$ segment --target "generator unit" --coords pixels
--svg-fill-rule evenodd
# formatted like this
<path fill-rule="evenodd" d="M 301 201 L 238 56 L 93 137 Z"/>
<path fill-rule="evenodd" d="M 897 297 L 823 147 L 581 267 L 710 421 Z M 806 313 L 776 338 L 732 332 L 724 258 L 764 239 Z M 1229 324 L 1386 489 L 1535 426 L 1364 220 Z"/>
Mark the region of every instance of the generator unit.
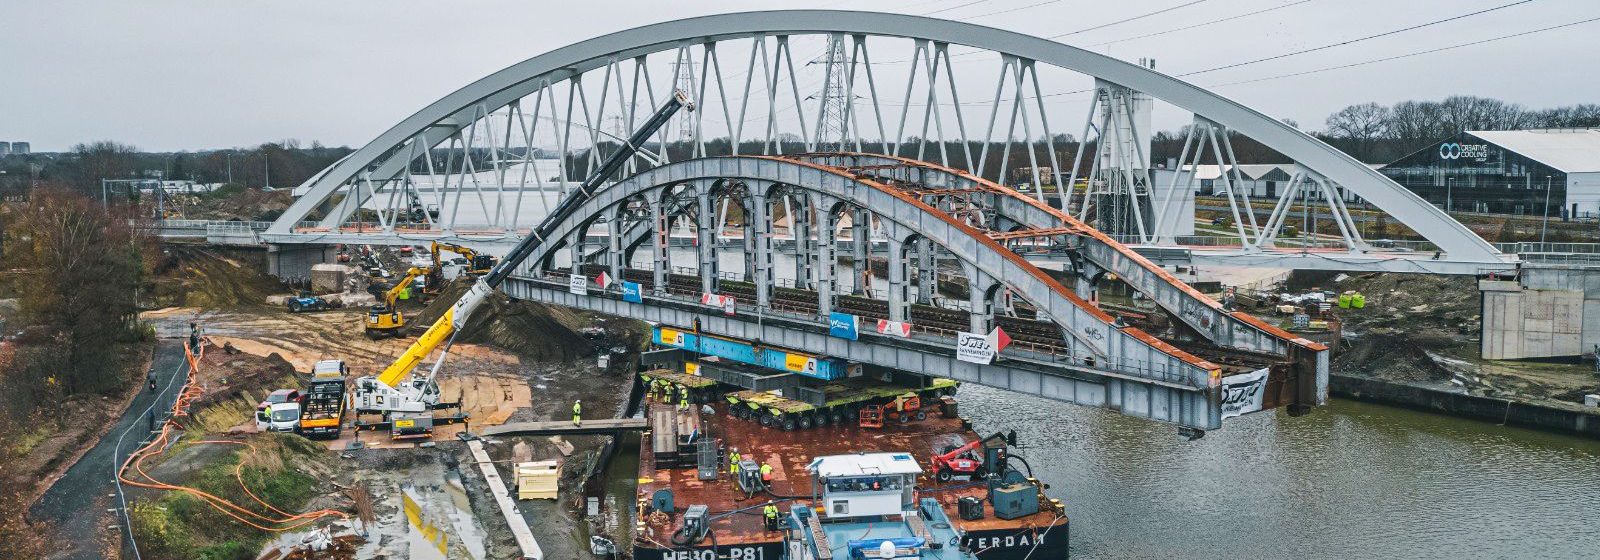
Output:
<path fill-rule="evenodd" d="M 704 539 L 709 530 L 708 506 L 703 504 L 690 505 L 685 511 L 681 531 L 688 544 L 697 543 Z"/>
<path fill-rule="evenodd" d="M 958 499 L 958 509 L 959 517 L 963 520 L 972 521 L 984 519 L 985 515 L 984 507 L 984 503 L 982 499 L 974 496 L 966 496 Z"/>
<path fill-rule="evenodd" d="M 1039 505 L 1040 495 L 1039 489 L 1032 484 L 1022 483 L 1016 483 L 992 488 L 989 492 L 989 499 L 993 506 L 995 518 L 1010 520 L 1031 515 L 1040 511 Z"/>

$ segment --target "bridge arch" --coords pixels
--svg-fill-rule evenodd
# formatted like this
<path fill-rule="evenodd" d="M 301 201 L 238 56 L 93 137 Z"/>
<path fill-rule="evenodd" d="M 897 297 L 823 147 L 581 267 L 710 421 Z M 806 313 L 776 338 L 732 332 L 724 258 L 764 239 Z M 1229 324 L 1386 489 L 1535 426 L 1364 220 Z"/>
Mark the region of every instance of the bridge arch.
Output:
<path fill-rule="evenodd" d="M 1377 206 L 1443 250 L 1451 260 L 1503 264 L 1493 247 L 1428 203 L 1362 163 L 1284 123 L 1204 89 L 1150 69 L 1049 40 L 973 24 L 899 14 L 822 10 L 796 10 L 712 15 L 649 25 L 583 41 L 525 60 L 453 92 L 398 123 L 355 152 L 296 189 L 300 197 L 267 232 L 269 237 L 293 234 L 297 225 L 318 210 L 326 212 L 321 228 L 337 227 L 363 205 L 381 197 L 422 158 L 432 165 L 432 147 L 445 143 L 462 147 L 471 155 L 475 128 L 481 121 L 494 133 L 491 115 L 508 107 L 504 134 L 510 138 L 513 114 L 520 116 L 520 100 L 536 94 L 540 97 L 556 83 L 581 80 L 586 73 L 604 71 L 606 88 L 615 70 L 618 100 L 623 94 L 620 62 L 668 51 L 687 58 L 689 45 L 704 49 L 703 61 L 713 62 L 717 42 L 759 37 L 764 54 L 768 36 L 778 38 L 778 52 L 783 55 L 789 35 L 825 35 L 836 41 L 848 36 L 855 48 L 866 37 L 892 37 L 914 40 L 918 54 L 932 66 L 928 97 L 932 102 L 941 60 L 949 67 L 948 45 L 961 45 L 1002 54 L 1002 86 L 1009 67 L 1020 93 L 1031 70 L 1035 95 L 1038 91 L 1037 63 L 1077 72 L 1124 89 L 1143 93 L 1194 113 L 1197 120 L 1250 136 L 1294 160 L 1307 176 L 1334 183 Z M 470 175 L 476 189 L 483 170 L 464 168 L 455 188 L 459 198 Z M 718 83 L 708 85 L 702 68 L 699 93 L 724 90 L 718 65 Z M 812 147 L 806 128 L 810 117 L 798 111 L 800 136 Z M 896 138 L 880 138 L 886 146 L 904 143 L 905 114 Z M 421 204 L 410 190 L 403 196 L 391 190 L 386 193 L 392 207 L 407 196 Z M 596 147 L 600 136 L 585 116 L 585 133 Z M 722 111 L 731 133 L 734 124 L 725 97 Z M 728 143 L 737 152 L 741 138 L 734 132 Z M 706 155 L 707 149 L 702 141 L 693 155 Z M 504 235 L 514 236 L 518 225 L 513 222 Z M 569 91 L 567 115 L 572 115 L 573 95 Z M 438 196 L 451 188 L 448 175 Z M 764 150 L 774 138 L 759 139 Z M 589 111 L 587 98 L 582 100 L 584 115 Z M 496 206 L 495 219 L 506 213 Z M 503 183 L 505 172 L 495 165 Z M 918 146 L 919 159 L 927 145 Z"/>
<path fill-rule="evenodd" d="M 855 177 L 842 170 L 810 162 L 768 156 L 708 157 L 673 163 L 632 176 L 596 194 L 553 230 L 550 239 L 571 239 L 597 216 L 612 211 L 616 205 L 643 193 L 665 189 L 683 182 L 703 182 L 729 179 L 759 184 L 764 193 L 777 184 L 831 197 L 849 205 L 872 209 L 873 214 L 903 230 L 905 236 L 943 240 L 940 247 L 987 279 L 981 285 L 978 297 L 993 300 L 996 286 L 1002 285 L 1036 305 L 1040 316 L 1060 325 L 1068 360 L 1082 363 L 1086 360 L 1099 363 L 1101 368 L 1123 367 L 1129 374 L 1140 373 L 1203 387 L 1211 383 L 1211 375 L 1217 366 L 1134 328 L 1114 326 L 1115 318 L 1082 300 L 1074 292 L 1016 254 L 989 240 L 982 232 L 906 194 L 869 179 Z M 557 268 L 552 256 L 565 247 L 561 242 L 540 246 L 516 275 L 527 278 L 548 278 Z M 658 285 L 653 296 L 670 296 Z"/>

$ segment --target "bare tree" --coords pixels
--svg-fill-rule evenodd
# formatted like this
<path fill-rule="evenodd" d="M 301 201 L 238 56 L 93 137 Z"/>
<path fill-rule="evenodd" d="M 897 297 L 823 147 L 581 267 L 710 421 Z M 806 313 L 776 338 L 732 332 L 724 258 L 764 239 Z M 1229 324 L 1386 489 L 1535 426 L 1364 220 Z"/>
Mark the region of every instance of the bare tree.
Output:
<path fill-rule="evenodd" d="M 1363 161 L 1372 161 L 1375 154 L 1377 142 L 1386 135 L 1391 118 L 1391 113 L 1389 109 L 1376 103 L 1371 102 L 1363 104 L 1351 105 L 1329 116 L 1326 120 L 1327 135 L 1347 141 L 1352 156 Z"/>
<path fill-rule="evenodd" d="M 127 178 L 136 171 L 138 150 L 136 147 L 107 140 L 73 146 L 73 153 L 77 162 L 77 172 L 73 178 L 73 185 L 81 191 L 94 193 L 98 196 L 101 179 Z"/>

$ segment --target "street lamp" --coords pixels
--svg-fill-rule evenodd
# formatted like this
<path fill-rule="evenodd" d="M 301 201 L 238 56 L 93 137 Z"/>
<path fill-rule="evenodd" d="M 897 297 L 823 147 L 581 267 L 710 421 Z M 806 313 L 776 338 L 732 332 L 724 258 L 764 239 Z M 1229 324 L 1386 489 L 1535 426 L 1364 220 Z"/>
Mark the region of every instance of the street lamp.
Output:
<path fill-rule="evenodd" d="M 1546 176 L 1547 181 L 1541 229 L 1541 244 L 1545 243 L 1548 224 L 1549 212 L 1548 214 L 1551 192 L 1551 175 Z"/>
<path fill-rule="evenodd" d="M 1452 204 L 1453 182 L 1454 177 L 1447 177 L 1447 197 L 1445 207 L 1446 214 L 1451 211 Z"/>

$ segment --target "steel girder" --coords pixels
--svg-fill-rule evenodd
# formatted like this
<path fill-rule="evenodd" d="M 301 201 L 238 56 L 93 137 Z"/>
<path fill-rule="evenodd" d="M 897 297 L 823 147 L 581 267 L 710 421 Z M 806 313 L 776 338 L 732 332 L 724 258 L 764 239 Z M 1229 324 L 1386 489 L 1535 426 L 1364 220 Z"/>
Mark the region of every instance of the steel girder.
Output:
<path fill-rule="evenodd" d="M 1418 196 L 1342 152 L 1278 120 L 1192 84 L 1144 67 L 1049 40 L 984 26 L 909 15 L 827 10 L 797 10 L 725 14 L 699 17 L 644 26 L 583 41 L 523 61 L 459 89 L 410 116 L 297 189 L 302 195 L 269 230 L 268 234 L 291 234 L 296 224 L 345 185 L 362 178 L 383 181 L 405 173 L 410 161 L 406 149 L 413 140 L 431 146 L 456 134 L 475 120 L 479 110 L 501 108 L 549 83 L 564 80 L 615 61 L 687 45 L 772 34 L 831 33 L 897 37 L 973 47 L 1068 69 L 1158 98 L 1255 139 L 1378 206 L 1449 254 L 1450 261 L 1501 263 L 1497 250 Z M 338 225 L 357 205 L 342 205 L 326 218 L 323 225 Z M 362 196 L 358 188 L 350 195 Z"/>
<path fill-rule="evenodd" d="M 1222 425 L 1218 388 L 1164 382 L 1078 365 L 1009 358 L 986 366 L 957 360 L 948 346 L 930 341 L 863 334 L 861 341 L 854 342 L 829 336 L 826 325 L 777 317 L 725 316 L 718 311 L 674 301 L 648 301 L 644 305 L 625 302 L 611 294 L 582 296 L 569 293 L 563 283 L 512 275 L 502 286 L 510 297 L 670 325 L 692 325 L 697 319 L 704 331 L 800 351 L 911 372 L 936 372 L 940 376 L 1069 403 L 1112 410 L 1121 414 L 1205 430 L 1219 429 Z"/>

